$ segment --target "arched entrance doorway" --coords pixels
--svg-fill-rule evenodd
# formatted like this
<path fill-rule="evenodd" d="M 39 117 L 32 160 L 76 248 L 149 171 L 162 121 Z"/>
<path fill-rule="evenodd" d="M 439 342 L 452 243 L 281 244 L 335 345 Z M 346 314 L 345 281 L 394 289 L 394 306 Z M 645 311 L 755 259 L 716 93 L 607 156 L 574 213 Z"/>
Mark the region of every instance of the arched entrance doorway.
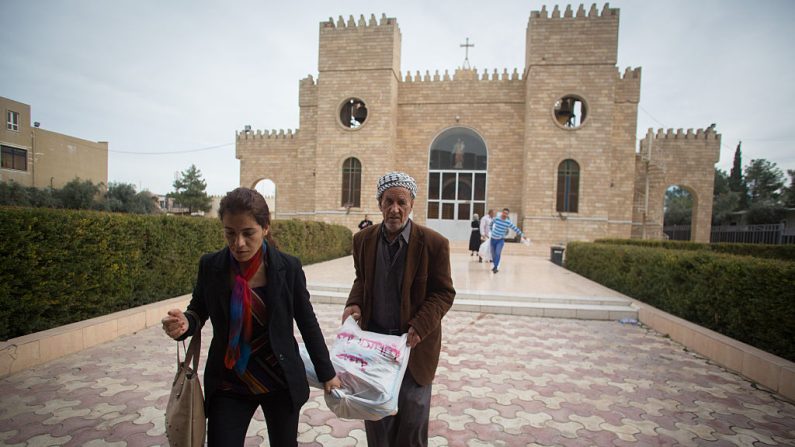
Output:
<path fill-rule="evenodd" d="M 693 241 L 695 236 L 694 225 L 694 218 L 697 207 L 696 196 L 690 188 L 682 185 L 672 185 L 666 189 L 663 204 L 663 231 L 665 239 L 674 240 Z"/>
<path fill-rule="evenodd" d="M 257 181 L 253 188 L 261 194 L 266 200 L 271 216 L 271 220 L 275 219 L 277 206 L 276 199 L 276 187 L 275 182 L 269 179 L 262 179 Z"/>
<path fill-rule="evenodd" d="M 487 167 L 488 152 L 485 143 L 478 133 L 467 127 L 454 127 L 444 131 L 435 138 L 430 148 L 427 214 L 427 225 L 441 233 L 451 240 L 468 240 L 471 233 L 470 222 L 474 213 L 482 217 L 486 209 Z"/>

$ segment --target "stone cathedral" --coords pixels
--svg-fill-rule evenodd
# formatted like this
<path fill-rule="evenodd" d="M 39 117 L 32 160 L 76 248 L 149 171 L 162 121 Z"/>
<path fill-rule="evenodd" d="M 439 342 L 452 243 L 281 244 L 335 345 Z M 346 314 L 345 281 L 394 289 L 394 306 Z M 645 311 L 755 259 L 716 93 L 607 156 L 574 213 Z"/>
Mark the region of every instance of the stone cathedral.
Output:
<path fill-rule="evenodd" d="M 366 213 L 375 222 L 382 220 L 375 199 L 376 179 L 387 171 L 402 170 L 416 178 L 419 188 L 412 219 L 439 231 L 453 241 L 468 239 L 472 214 L 482 215 L 489 209 L 510 208 L 513 221 L 537 244 L 552 244 L 608 237 L 662 239 L 664 193 L 673 184 L 687 189 L 694 197 L 691 240 L 709 242 L 715 164 L 719 158 L 720 138 L 714 128 L 649 131 L 638 144 L 636 137 L 641 69 L 616 67 L 620 9 L 595 6 L 531 11 L 526 30 L 525 67 L 481 72 L 465 67 L 449 72 L 401 73 L 401 33 L 395 17 L 334 19 L 319 23 L 318 75 L 299 80 L 300 129 L 285 131 L 242 130 L 236 133 L 236 156 L 240 161 L 240 185 L 253 187 L 266 178 L 276 183 L 275 212 L 278 219 L 298 218 L 342 224 L 354 229 Z"/>

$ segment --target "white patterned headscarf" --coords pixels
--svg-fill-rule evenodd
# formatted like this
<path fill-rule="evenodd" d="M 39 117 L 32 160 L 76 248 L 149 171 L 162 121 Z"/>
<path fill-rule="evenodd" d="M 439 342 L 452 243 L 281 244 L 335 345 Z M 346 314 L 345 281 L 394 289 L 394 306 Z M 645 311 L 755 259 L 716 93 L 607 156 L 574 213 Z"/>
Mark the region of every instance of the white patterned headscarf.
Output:
<path fill-rule="evenodd" d="M 395 171 L 386 174 L 379 179 L 377 185 L 377 199 L 380 203 L 380 198 L 387 189 L 394 187 L 401 187 L 406 188 L 410 192 L 412 199 L 416 198 L 417 190 L 417 185 L 415 179 L 405 173 Z"/>

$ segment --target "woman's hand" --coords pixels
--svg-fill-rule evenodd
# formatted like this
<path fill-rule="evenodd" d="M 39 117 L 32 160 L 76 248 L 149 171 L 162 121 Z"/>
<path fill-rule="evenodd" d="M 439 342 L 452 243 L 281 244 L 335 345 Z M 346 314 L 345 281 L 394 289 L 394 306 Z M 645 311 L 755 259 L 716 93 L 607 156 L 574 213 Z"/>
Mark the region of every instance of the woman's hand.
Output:
<path fill-rule="evenodd" d="M 161 320 L 164 332 L 171 338 L 176 340 L 188 330 L 189 323 L 186 317 L 182 311 L 178 309 L 173 309 L 168 311 L 168 315 Z"/>
<path fill-rule="evenodd" d="M 335 375 L 332 379 L 324 383 L 324 390 L 326 394 L 330 394 L 333 389 L 337 389 L 342 387 L 342 385 L 338 377 Z"/>

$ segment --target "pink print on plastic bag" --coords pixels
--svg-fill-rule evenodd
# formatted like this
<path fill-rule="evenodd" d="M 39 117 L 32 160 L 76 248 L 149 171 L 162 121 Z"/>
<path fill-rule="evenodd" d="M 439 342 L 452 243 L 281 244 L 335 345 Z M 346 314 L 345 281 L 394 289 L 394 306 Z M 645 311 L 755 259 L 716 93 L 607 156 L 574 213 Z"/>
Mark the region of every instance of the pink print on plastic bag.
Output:
<path fill-rule="evenodd" d="M 368 338 L 362 337 L 357 338 L 356 334 L 349 332 L 340 332 L 337 336 L 338 340 L 350 343 L 355 340 L 361 346 L 366 349 L 375 350 L 392 362 L 399 364 L 401 362 L 402 356 L 405 350 L 401 350 L 397 343 L 386 343 Z"/>

